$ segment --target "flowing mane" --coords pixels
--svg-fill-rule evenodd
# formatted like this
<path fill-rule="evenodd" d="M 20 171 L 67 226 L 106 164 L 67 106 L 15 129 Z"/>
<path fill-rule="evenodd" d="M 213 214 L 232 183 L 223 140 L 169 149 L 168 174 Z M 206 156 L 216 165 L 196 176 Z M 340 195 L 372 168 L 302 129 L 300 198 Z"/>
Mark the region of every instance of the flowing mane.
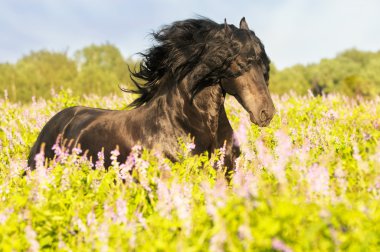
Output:
<path fill-rule="evenodd" d="M 234 39 L 233 35 L 233 31 L 239 30 L 234 25 L 218 24 L 210 19 L 203 18 L 199 19 L 190 19 L 175 22 L 152 34 L 157 44 L 148 49 L 145 53 L 140 53 L 143 57 L 137 71 L 131 71 L 131 78 L 136 87 L 134 90 L 128 89 L 121 89 L 124 91 L 141 95 L 128 106 L 133 107 L 138 107 L 146 103 L 152 99 L 158 90 L 159 85 L 165 85 L 159 81 L 166 74 L 170 72 L 178 84 L 186 75 L 191 75 L 191 94 L 193 98 L 203 87 L 219 82 L 220 78 L 236 77 L 243 73 L 255 61 L 260 60 L 265 61 L 269 65 L 269 60 L 264 51 L 264 47 L 258 38 L 252 33 L 256 42 L 254 59 L 244 65 L 239 65 L 240 69 L 236 72 L 230 71 L 230 64 L 239 54 L 243 45 L 239 40 Z"/>

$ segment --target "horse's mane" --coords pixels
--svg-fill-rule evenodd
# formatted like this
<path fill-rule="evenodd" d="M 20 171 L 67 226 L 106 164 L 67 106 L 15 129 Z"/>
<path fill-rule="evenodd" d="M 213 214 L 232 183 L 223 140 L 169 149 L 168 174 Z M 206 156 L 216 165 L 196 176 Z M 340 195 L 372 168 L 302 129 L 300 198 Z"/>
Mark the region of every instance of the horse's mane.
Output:
<path fill-rule="evenodd" d="M 243 45 L 238 41 L 234 40 L 232 34 L 227 34 L 226 29 L 232 31 L 237 29 L 234 25 L 218 24 L 209 19 L 202 18 L 200 19 L 190 19 L 173 23 L 152 34 L 157 43 L 144 53 L 139 54 L 144 57 L 136 71 L 131 71 L 131 78 L 136 87 L 134 90 L 126 89 L 121 89 L 124 91 L 141 95 L 128 106 L 134 107 L 138 107 L 151 100 L 157 92 L 160 85 L 165 85 L 159 81 L 166 73 L 171 73 L 178 83 L 186 76 L 190 75 L 192 98 L 205 86 L 217 83 L 222 77 L 231 77 L 237 74 L 228 70 L 231 63 L 238 54 Z M 136 79 L 143 81 L 139 83 Z"/>

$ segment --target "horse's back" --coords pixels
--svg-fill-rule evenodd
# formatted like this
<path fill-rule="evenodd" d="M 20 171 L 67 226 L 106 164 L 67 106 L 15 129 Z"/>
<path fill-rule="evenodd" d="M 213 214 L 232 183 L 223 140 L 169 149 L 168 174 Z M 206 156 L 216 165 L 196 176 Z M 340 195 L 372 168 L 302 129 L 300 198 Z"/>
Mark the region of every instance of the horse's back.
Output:
<path fill-rule="evenodd" d="M 59 112 L 50 119 L 43 128 L 38 137 L 35 143 L 32 148 L 28 158 L 28 165 L 31 169 L 35 169 L 35 156 L 41 151 L 41 147 L 44 148 L 45 157 L 50 159 L 54 158 L 54 152 L 52 149 L 53 145 L 56 143 L 58 136 L 65 137 L 66 139 L 65 133 L 68 132 L 72 135 L 70 128 L 73 128 L 72 124 L 88 122 L 92 120 L 98 115 L 104 113 L 106 110 L 85 107 L 79 106 L 67 108 Z M 80 115 L 82 117 L 81 120 L 76 120 L 74 119 Z"/>

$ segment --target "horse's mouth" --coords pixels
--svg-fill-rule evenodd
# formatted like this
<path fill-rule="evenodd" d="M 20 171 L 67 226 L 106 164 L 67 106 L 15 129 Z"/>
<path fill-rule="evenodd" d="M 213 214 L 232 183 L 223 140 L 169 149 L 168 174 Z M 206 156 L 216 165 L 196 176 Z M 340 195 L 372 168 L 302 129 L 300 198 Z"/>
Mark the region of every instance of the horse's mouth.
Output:
<path fill-rule="evenodd" d="M 265 127 L 269 125 L 271 120 L 271 118 L 267 118 L 267 119 L 263 121 L 259 120 L 256 119 L 252 112 L 249 112 L 250 117 L 250 121 L 255 124 L 259 126 L 260 127 Z"/>

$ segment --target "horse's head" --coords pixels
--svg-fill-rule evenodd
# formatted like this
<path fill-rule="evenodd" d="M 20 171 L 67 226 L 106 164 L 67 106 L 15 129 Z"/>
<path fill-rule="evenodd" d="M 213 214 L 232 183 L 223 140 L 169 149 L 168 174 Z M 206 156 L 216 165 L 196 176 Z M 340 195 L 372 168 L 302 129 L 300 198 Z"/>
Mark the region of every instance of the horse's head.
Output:
<path fill-rule="evenodd" d="M 250 31 L 244 17 L 240 22 L 240 29 L 225 24 L 224 28 L 226 33 L 231 39 L 233 45 L 239 48 L 239 52 L 231 63 L 229 70 L 231 73 L 228 77 L 221 79 L 221 85 L 225 92 L 234 96 L 250 115 L 250 120 L 259 126 L 268 126 L 275 113 L 275 108 L 268 89 L 269 79 L 269 60 L 265 52 L 264 47 L 253 31 Z"/>

